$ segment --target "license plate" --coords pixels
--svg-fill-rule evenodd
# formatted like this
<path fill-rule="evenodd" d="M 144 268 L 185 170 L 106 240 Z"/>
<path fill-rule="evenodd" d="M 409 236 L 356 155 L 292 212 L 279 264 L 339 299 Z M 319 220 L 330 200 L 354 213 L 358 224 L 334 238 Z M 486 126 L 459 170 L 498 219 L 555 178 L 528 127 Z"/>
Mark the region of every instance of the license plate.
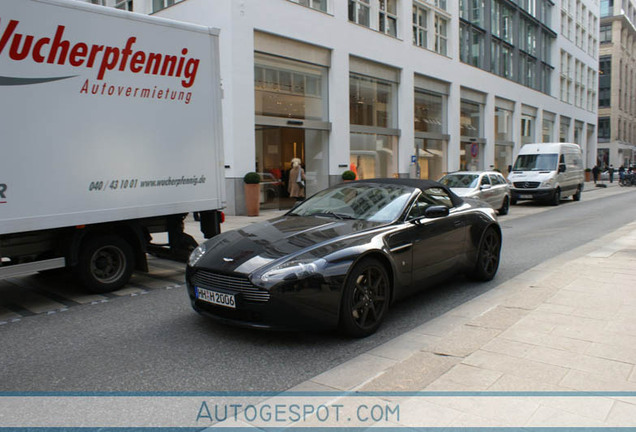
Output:
<path fill-rule="evenodd" d="M 531 195 L 527 195 L 528 194 L 524 195 L 520 195 L 519 198 L 522 199 L 531 199 L 534 197 Z"/>
<path fill-rule="evenodd" d="M 232 308 L 236 308 L 235 295 L 218 292 L 197 287 L 195 287 L 195 297 L 199 300 L 203 301 L 217 305 Z"/>

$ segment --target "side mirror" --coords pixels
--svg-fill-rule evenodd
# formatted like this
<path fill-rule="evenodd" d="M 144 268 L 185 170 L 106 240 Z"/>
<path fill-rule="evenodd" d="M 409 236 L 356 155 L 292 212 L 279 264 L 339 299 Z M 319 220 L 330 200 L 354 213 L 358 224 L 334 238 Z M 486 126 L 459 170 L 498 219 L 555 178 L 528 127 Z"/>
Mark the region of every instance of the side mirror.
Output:
<path fill-rule="evenodd" d="M 429 219 L 436 218 L 445 217 L 449 215 L 449 208 L 445 206 L 431 206 L 427 208 L 426 208 L 424 213 L 424 217 Z"/>
<path fill-rule="evenodd" d="M 485 184 L 480 186 L 480 190 L 487 190 L 491 188 L 492 186 L 489 184 Z"/>
<path fill-rule="evenodd" d="M 507 171 L 509 174 L 512 170 L 512 165 L 508 165 L 507 170 Z"/>
<path fill-rule="evenodd" d="M 566 171 L 566 165 L 564 164 L 559 164 L 558 172 L 561 173 L 567 172 Z"/>

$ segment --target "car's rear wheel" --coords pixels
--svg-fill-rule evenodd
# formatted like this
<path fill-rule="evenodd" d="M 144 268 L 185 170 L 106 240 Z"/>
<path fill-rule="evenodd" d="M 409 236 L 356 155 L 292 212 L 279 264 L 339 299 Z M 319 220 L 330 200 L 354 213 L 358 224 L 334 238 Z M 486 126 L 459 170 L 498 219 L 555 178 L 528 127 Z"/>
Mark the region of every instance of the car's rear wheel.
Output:
<path fill-rule="evenodd" d="M 390 288 L 389 276 L 384 266 L 377 259 L 365 258 L 353 267 L 347 279 L 341 305 L 341 316 L 340 321 L 341 329 L 347 334 L 354 337 L 364 337 L 374 333 L 379 328 L 388 308 Z"/>
<path fill-rule="evenodd" d="M 498 231 L 491 227 L 486 230 L 483 236 L 480 244 L 477 259 L 474 268 L 469 274 L 470 277 L 476 280 L 483 281 L 488 281 L 493 279 L 497 272 L 500 260 L 501 242 L 501 237 Z"/>
<path fill-rule="evenodd" d="M 582 187 L 578 185 L 577 190 L 573 195 L 572 197 L 574 201 L 580 201 L 581 199 Z"/>
<path fill-rule="evenodd" d="M 500 215 L 504 215 L 508 214 L 510 205 L 509 198 L 506 196 L 503 201 L 502 206 L 498 211 L 499 216 Z"/>

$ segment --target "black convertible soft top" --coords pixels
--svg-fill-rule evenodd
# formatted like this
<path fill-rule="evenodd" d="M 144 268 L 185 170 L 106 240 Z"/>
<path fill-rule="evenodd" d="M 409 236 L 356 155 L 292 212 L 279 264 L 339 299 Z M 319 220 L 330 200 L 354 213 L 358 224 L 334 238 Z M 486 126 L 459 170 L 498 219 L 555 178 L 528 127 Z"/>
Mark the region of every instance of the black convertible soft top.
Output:
<path fill-rule="evenodd" d="M 458 196 L 447 187 L 435 181 L 422 179 L 400 178 L 378 178 L 374 179 L 359 180 L 351 183 L 396 184 L 419 189 L 423 191 L 430 188 L 440 188 L 445 190 L 451 198 L 452 202 L 455 207 L 459 206 L 464 203 L 463 199 Z"/>

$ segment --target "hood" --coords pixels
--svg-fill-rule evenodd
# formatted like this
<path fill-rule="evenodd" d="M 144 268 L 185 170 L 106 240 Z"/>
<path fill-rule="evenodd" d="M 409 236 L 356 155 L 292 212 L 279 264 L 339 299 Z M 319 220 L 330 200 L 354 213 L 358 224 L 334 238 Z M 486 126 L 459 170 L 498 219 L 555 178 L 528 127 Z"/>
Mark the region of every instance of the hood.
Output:
<path fill-rule="evenodd" d="M 286 215 L 272 220 L 253 224 L 241 229 L 230 231 L 216 236 L 206 242 L 206 253 L 198 262 L 196 267 L 204 267 L 211 270 L 229 273 L 234 272 L 248 274 L 280 258 L 327 243 L 336 241 L 344 236 L 370 229 L 378 226 L 385 225 L 384 223 L 355 220 L 340 220 L 331 218 L 290 216 Z"/>

